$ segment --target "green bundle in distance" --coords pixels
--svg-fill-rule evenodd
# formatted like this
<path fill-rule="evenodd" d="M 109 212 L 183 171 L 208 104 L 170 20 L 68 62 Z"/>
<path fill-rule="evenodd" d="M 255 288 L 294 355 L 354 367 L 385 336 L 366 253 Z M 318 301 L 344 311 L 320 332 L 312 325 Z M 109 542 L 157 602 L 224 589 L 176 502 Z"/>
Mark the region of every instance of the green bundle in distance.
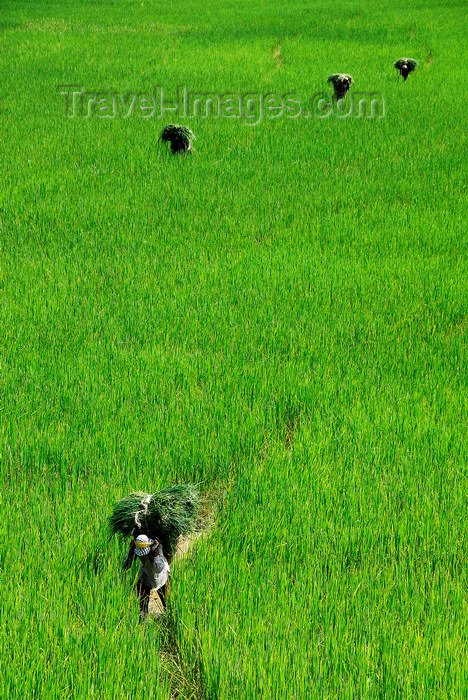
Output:
<path fill-rule="evenodd" d="M 401 58 L 395 62 L 394 66 L 400 73 L 405 81 L 410 73 L 414 71 L 418 67 L 418 63 L 415 59 L 409 58 Z"/>
<path fill-rule="evenodd" d="M 190 152 L 192 147 L 192 143 L 196 136 L 193 133 L 188 127 L 180 125 L 169 124 L 163 129 L 159 140 L 163 143 L 169 143 L 173 154 Z"/>
<path fill-rule="evenodd" d="M 342 99 L 346 97 L 346 94 L 350 87 L 354 82 L 354 81 L 351 75 L 342 73 L 334 73 L 328 77 L 327 82 L 333 83 L 335 95 L 337 99 Z"/>
<path fill-rule="evenodd" d="M 164 551 L 168 555 L 172 555 L 177 545 L 178 538 L 196 530 L 200 513 L 200 495 L 196 486 L 191 484 L 186 484 L 166 488 L 154 494 L 148 494 L 144 492 L 135 492 L 117 502 L 109 519 L 109 526 L 112 534 L 117 534 L 123 537 L 132 536 L 136 533 L 156 537 L 161 541 Z"/>

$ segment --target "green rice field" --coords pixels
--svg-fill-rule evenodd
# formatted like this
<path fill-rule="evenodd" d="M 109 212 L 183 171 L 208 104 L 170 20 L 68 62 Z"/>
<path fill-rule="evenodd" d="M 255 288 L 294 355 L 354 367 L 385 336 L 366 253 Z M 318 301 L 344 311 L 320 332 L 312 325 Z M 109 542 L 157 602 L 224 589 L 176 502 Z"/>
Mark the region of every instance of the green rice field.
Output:
<path fill-rule="evenodd" d="M 354 700 L 468 697 L 467 365 L 466 106 L 466 5 L 458 0 L 418 0 L 407 6 L 384 0 L 218 0 L 42 0 L 3 0 L 0 7 L 0 324 L 0 455 L 1 697 L 12 699 Z M 173 568 L 168 615 L 163 619 L 139 625 L 134 570 L 124 575 L 121 568 L 126 546 L 108 536 L 107 521 L 115 502 L 134 490 L 151 492 L 185 482 L 199 483 L 209 510 L 206 532 Z M 194 92 L 296 95 L 305 100 L 332 89 L 326 78 L 336 71 L 353 75 L 352 91 L 379 92 L 385 100 L 385 116 L 265 116 L 254 125 L 242 117 L 116 115 L 66 114 L 63 86 L 74 85 L 79 92 L 134 95 L 162 86 L 170 99 L 181 85 Z M 157 140 L 164 125 L 176 120 L 196 134 L 194 153 L 175 157 Z M 392 64 L 406 55 L 420 64 L 405 83 Z"/>

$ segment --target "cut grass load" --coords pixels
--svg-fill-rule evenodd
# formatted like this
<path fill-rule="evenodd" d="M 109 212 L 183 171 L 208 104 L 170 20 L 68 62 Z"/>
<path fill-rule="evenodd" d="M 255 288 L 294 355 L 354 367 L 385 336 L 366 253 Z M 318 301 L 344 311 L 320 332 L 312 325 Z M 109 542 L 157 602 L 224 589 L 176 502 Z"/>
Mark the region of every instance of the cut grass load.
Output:
<path fill-rule="evenodd" d="M 173 154 L 184 153 L 191 151 L 193 141 L 195 140 L 195 136 L 191 130 L 188 127 L 179 125 L 169 124 L 163 130 L 160 136 L 160 141 L 163 143 L 169 143 Z"/>
<path fill-rule="evenodd" d="M 175 551 L 179 537 L 190 534 L 196 530 L 200 515 L 200 495 L 196 485 L 179 485 L 164 489 L 154 494 L 135 492 L 117 502 L 109 519 L 109 524 L 111 532 L 122 537 L 134 536 L 135 532 L 157 537 L 162 544 L 164 553 L 171 557 Z"/>
<path fill-rule="evenodd" d="M 410 73 L 414 71 L 418 67 L 418 63 L 415 59 L 407 58 L 402 58 L 395 62 L 394 66 L 400 73 L 405 81 Z"/>
<path fill-rule="evenodd" d="M 327 80 L 328 83 L 332 83 L 334 90 L 335 97 L 338 99 L 342 99 L 346 97 L 346 94 L 349 90 L 354 81 L 351 75 L 339 73 L 336 73 L 329 76 Z"/>

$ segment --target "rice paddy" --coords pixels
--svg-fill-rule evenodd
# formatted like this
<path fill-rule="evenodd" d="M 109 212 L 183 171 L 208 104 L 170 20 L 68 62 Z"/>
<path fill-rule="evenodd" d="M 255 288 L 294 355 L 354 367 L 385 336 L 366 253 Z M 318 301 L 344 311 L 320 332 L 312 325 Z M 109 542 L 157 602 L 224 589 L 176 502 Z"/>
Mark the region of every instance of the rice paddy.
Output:
<path fill-rule="evenodd" d="M 467 595 L 466 186 L 465 41 L 462 3 L 417 2 L 408 9 L 387 1 L 283 2 L 275 0 L 140 2 L 4 1 L 0 10 L 2 34 L 0 237 L 1 318 L 0 533 L 2 695 L 6 698 L 210 698 L 231 699 L 463 698 L 467 692 Z M 190 117 L 139 118 L 67 117 L 59 86 L 74 85 L 87 93 L 147 93 L 161 85 L 173 97 L 179 85 L 195 92 L 311 95 L 331 91 L 326 78 L 337 71 L 354 76 L 351 90 L 382 93 L 386 106 L 385 118 L 264 118 L 254 126 L 241 119 Z M 133 575 L 120 570 L 126 546 L 108 537 L 107 522 L 116 502 L 133 491 L 152 493 L 183 483 L 198 483 L 210 505 L 210 526 L 174 568 L 166 620 L 139 626 Z M 175 155 L 157 143 L 164 125 L 179 122 L 196 135 L 194 152 Z M 393 66 L 400 56 L 413 56 L 419 67 L 404 81 Z"/>

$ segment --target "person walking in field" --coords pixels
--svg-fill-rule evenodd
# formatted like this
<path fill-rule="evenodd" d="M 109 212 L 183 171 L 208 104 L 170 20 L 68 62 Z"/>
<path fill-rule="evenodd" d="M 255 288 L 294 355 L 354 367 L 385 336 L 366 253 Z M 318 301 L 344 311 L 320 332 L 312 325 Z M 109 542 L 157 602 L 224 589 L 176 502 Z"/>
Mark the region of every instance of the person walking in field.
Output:
<path fill-rule="evenodd" d="M 132 537 L 131 544 L 123 564 L 125 570 L 129 569 L 138 558 L 140 565 L 137 587 L 140 612 L 140 621 L 145 621 L 148 615 L 154 613 L 153 604 L 163 612 L 166 606 L 169 585 L 170 565 L 177 548 L 180 537 L 184 537 L 199 529 L 202 522 L 201 508 L 202 500 L 197 486 L 189 483 L 167 487 L 156 493 L 134 492 L 116 503 L 108 520 L 110 533 L 121 538 Z M 161 606 L 157 606 L 160 599 Z"/>
<path fill-rule="evenodd" d="M 146 535 L 139 535 L 132 540 L 126 559 L 123 565 L 124 570 L 129 570 L 137 557 L 141 565 L 136 589 L 139 601 L 140 613 L 140 620 L 144 621 L 148 614 L 150 594 L 153 589 L 157 591 L 161 600 L 164 609 L 166 605 L 166 601 L 169 587 L 170 565 L 164 554 L 161 542 L 156 538 L 151 538 Z"/>

